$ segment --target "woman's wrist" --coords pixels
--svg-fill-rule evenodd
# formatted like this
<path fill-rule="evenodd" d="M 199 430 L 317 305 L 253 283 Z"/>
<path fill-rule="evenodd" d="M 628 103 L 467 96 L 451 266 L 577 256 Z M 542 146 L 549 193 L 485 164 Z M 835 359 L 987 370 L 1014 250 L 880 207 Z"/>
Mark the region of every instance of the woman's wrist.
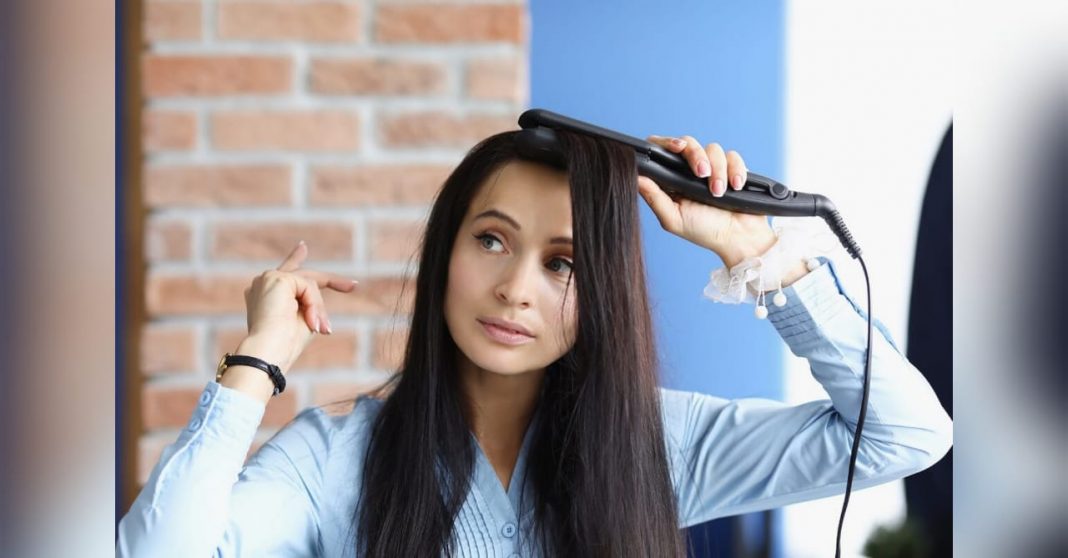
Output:
<path fill-rule="evenodd" d="M 275 387 L 269 376 L 261 369 L 254 367 L 239 365 L 233 365 L 226 368 L 219 382 L 223 386 L 240 391 L 266 404 L 273 395 Z M 233 354 L 255 357 L 278 366 L 284 374 L 289 368 L 288 358 L 279 354 L 277 348 L 284 345 L 276 341 L 253 336 L 249 336 L 244 339 L 233 352 Z"/>
<path fill-rule="evenodd" d="M 726 269 L 730 270 L 747 259 L 766 255 L 777 242 L 779 238 L 771 228 L 765 228 L 755 233 L 745 241 L 732 244 L 729 248 L 717 254 L 723 262 Z M 782 267 L 781 282 L 781 287 L 784 288 L 795 282 L 808 273 L 809 271 L 805 258 L 799 258 L 791 265 Z M 778 289 L 778 284 L 775 289 L 766 289 L 761 292 L 767 292 Z"/>
<path fill-rule="evenodd" d="M 776 243 L 777 237 L 769 227 L 764 234 L 759 234 L 750 238 L 743 242 L 733 244 L 717 254 L 723 262 L 725 267 L 728 269 L 732 268 L 746 259 L 763 255 Z"/>
<path fill-rule="evenodd" d="M 799 280 L 815 268 L 810 236 L 793 229 L 778 228 L 738 234 L 728 248 L 714 250 L 724 263 L 725 267 L 714 270 L 703 292 L 704 296 L 714 301 L 732 304 L 755 300 L 757 307 L 755 311 L 758 318 L 764 318 L 768 315 L 764 297 L 771 296 L 771 302 L 780 307 L 786 304 L 788 299 L 782 290 Z"/>
<path fill-rule="evenodd" d="M 261 335 L 249 335 L 238 346 L 234 353 L 258 358 L 279 367 L 283 374 L 287 373 L 291 365 L 291 358 L 286 349 L 289 344 L 274 338 L 265 337 Z"/>

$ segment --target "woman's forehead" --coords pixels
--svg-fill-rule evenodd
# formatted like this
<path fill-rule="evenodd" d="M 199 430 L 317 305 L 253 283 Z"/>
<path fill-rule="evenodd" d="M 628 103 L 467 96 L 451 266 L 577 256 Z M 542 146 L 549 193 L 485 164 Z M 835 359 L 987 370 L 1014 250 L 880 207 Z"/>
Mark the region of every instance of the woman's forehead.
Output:
<path fill-rule="evenodd" d="M 521 225 L 528 223 L 532 226 L 556 228 L 565 227 L 569 232 L 571 225 L 571 206 L 570 187 L 567 176 L 564 172 L 543 165 L 521 161 L 516 161 L 507 164 L 487 178 L 472 201 L 468 213 L 468 219 L 473 219 L 488 211 L 494 210 L 510 216 Z"/>

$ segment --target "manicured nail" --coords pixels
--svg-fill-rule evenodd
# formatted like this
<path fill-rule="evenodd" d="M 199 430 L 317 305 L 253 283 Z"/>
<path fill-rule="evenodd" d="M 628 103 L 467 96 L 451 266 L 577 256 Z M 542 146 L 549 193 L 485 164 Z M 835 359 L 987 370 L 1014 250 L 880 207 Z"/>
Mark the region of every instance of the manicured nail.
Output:
<path fill-rule="evenodd" d="M 723 179 L 715 179 L 713 187 L 713 195 L 716 197 L 720 197 L 724 195 L 725 191 L 725 185 Z"/>
<path fill-rule="evenodd" d="M 709 177 L 711 173 L 710 164 L 706 161 L 700 161 L 698 164 L 698 170 L 697 175 L 702 178 Z"/>
<path fill-rule="evenodd" d="M 320 321 L 318 317 L 314 318 L 314 323 L 313 332 L 317 333 L 321 333 L 320 325 Z"/>
<path fill-rule="evenodd" d="M 329 319 L 324 320 L 326 321 L 325 329 L 328 334 L 332 334 L 332 326 L 329 320 Z"/>
<path fill-rule="evenodd" d="M 672 139 L 671 142 L 674 147 L 679 148 L 684 148 L 687 144 L 688 143 L 684 140 L 678 139 Z"/>
<path fill-rule="evenodd" d="M 352 284 L 354 285 L 358 285 L 359 283 L 359 281 L 357 280 L 352 280 Z"/>
<path fill-rule="evenodd" d="M 731 179 L 731 183 L 733 187 L 737 190 L 741 189 L 743 183 L 741 175 L 735 174 Z"/>

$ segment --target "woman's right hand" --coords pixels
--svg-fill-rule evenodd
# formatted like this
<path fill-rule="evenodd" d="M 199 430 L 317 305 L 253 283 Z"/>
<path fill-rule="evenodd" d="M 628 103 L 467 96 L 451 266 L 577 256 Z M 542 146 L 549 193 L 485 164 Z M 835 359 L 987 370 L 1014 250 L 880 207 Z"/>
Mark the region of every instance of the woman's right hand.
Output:
<path fill-rule="evenodd" d="M 309 343 L 314 333 L 332 333 L 332 326 L 321 293 L 323 287 L 346 293 L 353 291 L 357 282 L 340 275 L 299 268 L 309 252 L 307 245 L 302 240 L 276 269 L 266 271 L 254 278 L 251 285 L 244 291 L 247 313 L 248 336 L 237 350 L 267 360 L 287 372 Z"/>

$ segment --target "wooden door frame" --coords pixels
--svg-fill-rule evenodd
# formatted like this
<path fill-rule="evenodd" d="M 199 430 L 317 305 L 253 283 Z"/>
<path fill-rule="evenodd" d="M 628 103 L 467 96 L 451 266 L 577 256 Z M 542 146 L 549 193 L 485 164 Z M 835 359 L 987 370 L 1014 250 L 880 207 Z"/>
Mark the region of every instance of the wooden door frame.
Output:
<path fill-rule="evenodd" d="M 144 304 L 145 263 L 144 258 L 144 211 L 141 182 L 143 153 L 141 125 L 142 103 L 140 83 L 140 60 L 143 48 L 143 0 L 117 0 L 116 61 L 116 108 L 118 112 L 116 158 L 118 178 L 116 192 L 117 211 L 116 268 L 116 457 L 116 529 L 119 520 L 131 506 L 138 489 L 138 450 L 142 427 L 141 406 L 140 332 L 146 319 Z"/>

